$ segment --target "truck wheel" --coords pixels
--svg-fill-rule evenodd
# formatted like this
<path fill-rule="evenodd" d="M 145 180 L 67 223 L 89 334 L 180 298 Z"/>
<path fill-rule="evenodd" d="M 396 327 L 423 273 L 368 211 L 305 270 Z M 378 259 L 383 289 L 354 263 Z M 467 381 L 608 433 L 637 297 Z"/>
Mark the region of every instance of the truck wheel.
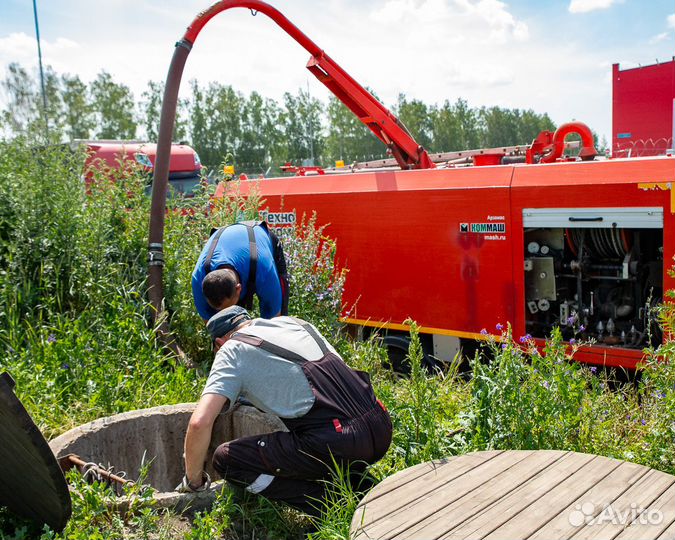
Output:
<path fill-rule="evenodd" d="M 396 372 L 407 376 L 410 372 L 410 366 L 408 358 L 407 358 L 410 342 L 409 338 L 402 336 L 388 335 L 383 338 L 382 342 L 387 351 L 388 363 L 387 367 L 391 367 Z"/>

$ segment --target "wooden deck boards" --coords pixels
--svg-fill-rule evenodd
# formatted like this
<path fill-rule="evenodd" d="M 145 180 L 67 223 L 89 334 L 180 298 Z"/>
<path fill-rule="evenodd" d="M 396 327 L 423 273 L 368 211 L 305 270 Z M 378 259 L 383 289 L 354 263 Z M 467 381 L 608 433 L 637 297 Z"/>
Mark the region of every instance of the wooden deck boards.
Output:
<path fill-rule="evenodd" d="M 675 540 L 675 477 L 643 466 L 603 457 L 562 451 L 491 451 L 479 452 L 419 465 L 392 476 L 374 488 L 361 502 L 352 521 L 352 536 L 357 540 L 425 539 L 482 540 L 518 539 L 539 540 Z"/>

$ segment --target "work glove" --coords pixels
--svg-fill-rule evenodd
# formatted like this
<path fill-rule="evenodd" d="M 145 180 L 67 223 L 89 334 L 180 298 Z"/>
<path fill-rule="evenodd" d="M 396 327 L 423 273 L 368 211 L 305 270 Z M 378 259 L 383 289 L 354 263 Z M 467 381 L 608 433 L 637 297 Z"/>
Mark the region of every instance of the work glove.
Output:
<path fill-rule="evenodd" d="M 182 479 L 181 483 L 173 490 L 180 493 L 190 493 L 201 492 L 206 490 L 210 487 L 211 483 L 211 479 L 209 475 L 204 470 L 202 473 L 202 484 L 199 486 L 195 486 L 190 483 L 186 474 Z"/>

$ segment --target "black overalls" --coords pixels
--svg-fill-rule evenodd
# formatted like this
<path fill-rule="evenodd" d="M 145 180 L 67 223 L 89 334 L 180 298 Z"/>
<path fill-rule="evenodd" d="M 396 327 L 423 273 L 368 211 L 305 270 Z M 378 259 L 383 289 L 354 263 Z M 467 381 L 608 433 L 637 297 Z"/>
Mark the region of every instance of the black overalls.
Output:
<path fill-rule="evenodd" d="M 335 469 L 334 463 L 348 467 L 352 478 L 360 477 L 367 465 L 378 461 L 386 452 L 391 442 L 392 426 L 388 413 L 375 396 L 367 373 L 350 369 L 340 358 L 329 350 L 320 335 L 308 323 L 295 319 L 311 336 L 324 354 L 318 361 L 309 361 L 298 355 L 279 346 L 256 337 L 238 333 L 233 334 L 231 338 L 265 350 L 300 365 L 313 391 L 316 400 L 308 413 L 299 418 L 281 419 L 290 431 L 242 438 L 220 445 L 214 454 L 213 467 L 227 480 L 246 487 L 249 492 L 261 494 L 270 499 L 282 501 L 307 513 L 316 515 L 321 507 L 327 480 Z"/>

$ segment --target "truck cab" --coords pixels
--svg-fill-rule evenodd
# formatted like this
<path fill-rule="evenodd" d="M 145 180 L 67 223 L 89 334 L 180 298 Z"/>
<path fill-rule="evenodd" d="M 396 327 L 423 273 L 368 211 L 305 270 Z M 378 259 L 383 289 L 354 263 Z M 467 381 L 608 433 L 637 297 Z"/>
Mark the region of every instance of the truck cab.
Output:
<path fill-rule="evenodd" d="M 118 168 L 121 160 L 128 160 L 139 164 L 149 175 L 148 194 L 151 189 L 151 178 L 157 154 L 157 145 L 154 143 L 138 141 L 108 140 L 76 140 L 73 145 L 86 147 L 88 151 L 88 156 L 85 163 L 84 176 L 87 183 L 92 180 L 94 169 L 104 164 L 113 168 Z M 173 143 L 171 147 L 169 173 L 169 183 L 175 195 L 190 197 L 199 185 L 202 179 L 202 167 L 199 156 L 195 150 L 186 144 L 180 143 Z"/>

